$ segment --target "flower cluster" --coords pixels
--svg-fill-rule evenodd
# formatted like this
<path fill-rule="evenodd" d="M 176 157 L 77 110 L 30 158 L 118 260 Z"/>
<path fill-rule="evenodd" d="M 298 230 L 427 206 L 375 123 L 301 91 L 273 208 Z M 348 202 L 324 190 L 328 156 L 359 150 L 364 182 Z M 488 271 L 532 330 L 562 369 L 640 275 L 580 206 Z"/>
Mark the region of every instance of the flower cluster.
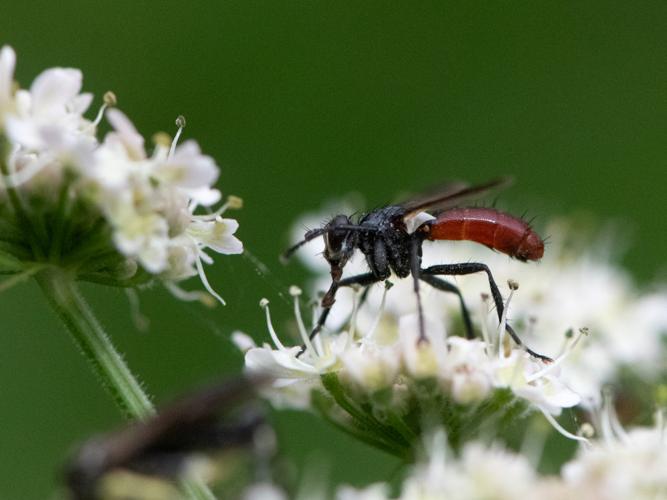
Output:
<path fill-rule="evenodd" d="M 0 272 L 7 273 L 35 272 L 43 265 L 57 265 L 73 273 L 79 279 L 121 286 L 143 283 L 155 278 L 160 279 L 182 298 L 202 298 L 200 294 L 188 294 L 176 286 L 176 282 L 198 274 L 209 293 L 222 300 L 209 285 L 202 264 L 212 262 L 207 250 L 225 254 L 242 253 L 242 243 L 233 235 L 239 224 L 234 220 L 221 217 L 226 208 L 240 208 L 241 200 L 232 196 L 216 210 L 222 194 L 213 187 L 220 170 L 211 157 L 204 155 L 194 140 L 176 144 L 186 121 L 181 117 L 177 120 L 178 130 L 173 142 L 164 134 L 156 135 L 155 146 L 150 156 L 146 151 L 143 138 L 124 114 L 116 109 L 106 109 L 115 105 L 115 95 L 107 93 L 97 117 L 92 121 L 84 117 L 93 100 L 92 94 L 81 92 L 83 74 L 75 68 L 51 68 L 38 75 L 28 90 L 18 88 L 14 81 L 15 52 L 7 45 L 0 50 L 0 217 L 3 231 L 0 240 Z M 97 127 L 105 116 L 113 129 L 101 139 L 97 137 Z M 195 213 L 203 206 L 203 214 Z"/>
<path fill-rule="evenodd" d="M 560 476 L 540 476 L 534 465 L 523 455 L 504 449 L 498 445 L 487 446 L 475 441 L 468 443 L 459 456 L 448 456 L 444 434 L 439 432 L 425 440 L 426 456 L 413 468 L 404 481 L 399 496 L 392 496 L 388 485 L 381 482 L 362 489 L 345 486 L 338 489 L 336 500 L 412 500 L 436 498 L 447 498 L 503 500 L 519 498 L 532 499 L 593 498 L 603 500 L 654 499 L 667 497 L 667 444 L 664 425 L 659 419 L 655 427 L 634 428 L 628 432 L 617 426 L 614 432 L 602 431 L 600 438 L 580 447 L 576 456 L 562 467 Z"/>
<path fill-rule="evenodd" d="M 562 383 L 558 375 L 561 362 L 581 337 L 573 338 L 562 356 L 549 364 L 532 357 L 523 350 L 509 347 L 499 335 L 492 335 L 484 324 L 486 341 L 446 335 L 444 322 L 429 314 L 425 317 L 427 342 L 419 342 L 418 316 L 410 314 L 400 317 L 397 326 L 387 321 L 382 307 L 377 311 L 373 327 L 363 334 L 358 330 L 356 319 L 360 310 L 355 300 L 347 328 L 337 332 L 324 331 L 311 341 L 301 315 L 299 300 L 300 290 L 292 286 L 296 321 L 304 347 L 284 345 L 272 325 L 267 302 L 262 300 L 273 345 L 256 346 L 248 336 L 236 332 L 234 339 L 245 354 L 246 371 L 267 374 L 274 379 L 272 387 L 263 393 L 277 406 L 299 408 L 315 408 L 330 420 L 379 447 L 401 456 L 409 450 L 413 441 L 434 418 L 446 427 L 451 446 L 457 447 L 468 436 L 478 434 L 482 428 L 491 427 L 497 432 L 533 407 L 540 410 L 556 428 L 573 439 L 582 439 L 563 430 L 553 417 L 559 415 L 562 408 L 572 407 L 580 402 L 579 396 Z M 381 304 L 391 293 L 386 286 Z"/>
<path fill-rule="evenodd" d="M 539 487 L 538 476 L 531 464 L 522 456 L 510 452 L 498 446 L 487 447 L 477 442 L 468 443 L 463 449 L 460 458 L 447 457 L 447 444 L 443 432 L 438 432 L 429 439 L 425 459 L 416 465 L 403 483 L 400 495 L 396 499 L 408 500 L 444 498 L 509 500 L 518 498 L 533 499 L 544 498 L 544 490 Z M 389 494 L 390 488 L 386 484 L 378 483 L 360 490 L 347 486 L 340 487 L 336 495 L 337 500 L 386 500 L 394 497 Z"/>

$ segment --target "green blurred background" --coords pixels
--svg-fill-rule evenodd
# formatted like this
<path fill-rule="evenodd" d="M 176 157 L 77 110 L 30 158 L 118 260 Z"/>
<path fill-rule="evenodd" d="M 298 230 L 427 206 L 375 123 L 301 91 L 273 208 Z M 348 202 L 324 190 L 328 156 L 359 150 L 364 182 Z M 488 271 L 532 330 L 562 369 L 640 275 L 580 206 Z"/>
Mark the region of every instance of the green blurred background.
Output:
<path fill-rule="evenodd" d="M 619 239 L 632 242 L 623 262 L 644 283 L 663 273 L 667 243 L 664 202 L 667 156 L 667 3 L 612 1 L 566 2 L 326 2 L 316 1 L 104 2 L 63 1 L 57 2 L 2 2 L 0 42 L 11 44 L 18 53 L 17 79 L 26 87 L 43 68 L 59 65 L 82 68 L 85 88 L 100 97 L 108 88 L 116 92 L 120 106 L 148 138 L 157 130 L 174 131 L 173 120 L 182 112 L 188 120 L 185 138 L 194 138 L 222 165 L 221 190 L 244 197 L 239 235 L 249 249 L 274 271 L 270 276 L 259 275 L 244 257 L 223 257 L 207 272 L 229 305 L 213 309 L 179 303 L 159 288 L 142 293 L 143 312 L 152 320 L 149 332 L 139 333 L 133 327 L 124 293 L 87 286 L 83 288 L 130 364 L 159 402 L 195 384 L 238 370 L 242 360 L 228 340 L 230 332 L 239 328 L 262 340 L 267 335 L 257 300 L 270 297 L 278 325 L 290 318 L 290 307 L 277 297 L 281 287 L 304 281 L 306 274 L 296 263 L 283 268 L 276 258 L 287 242 L 287 228 L 300 213 L 354 190 L 364 194 L 371 206 L 383 204 L 401 191 L 418 189 L 452 178 L 480 182 L 501 174 L 514 174 L 518 183 L 501 197 L 503 206 L 541 218 L 583 210 L 619 222 Z M 42 499 L 52 496 L 63 459 L 72 444 L 95 432 L 117 425 L 121 418 L 50 311 L 35 284 L 26 283 L 3 293 L 0 344 L 0 499 Z M 307 462 L 327 463 L 331 478 L 356 484 L 388 478 L 397 466 L 392 459 L 356 443 L 306 414 L 275 415 L 282 449 L 301 466 Z"/>

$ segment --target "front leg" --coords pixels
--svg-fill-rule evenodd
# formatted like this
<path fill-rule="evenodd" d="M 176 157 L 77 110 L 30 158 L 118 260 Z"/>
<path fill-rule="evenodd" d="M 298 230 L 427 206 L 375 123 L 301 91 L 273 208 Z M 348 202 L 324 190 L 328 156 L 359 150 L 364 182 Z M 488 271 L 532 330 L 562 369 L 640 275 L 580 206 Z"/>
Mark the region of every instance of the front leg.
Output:
<path fill-rule="evenodd" d="M 482 263 L 462 263 L 460 264 L 435 265 L 421 270 L 422 275 L 447 275 L 451 276 L 472 274 L 480 272 L 486 273 L 488 279 L 492 297 L 495 305 L 499 321 L 502 321 L 502 317 L 504 310 L 503 298 L 488 266 Z M 506 331 L 519 346 L 523 346 L 529 354 L 543 361 L 549 362 L 553 361 L 551 358 L 537 353 L 526 347 L 511 326 L 506 321 L 505 325 Z"/>

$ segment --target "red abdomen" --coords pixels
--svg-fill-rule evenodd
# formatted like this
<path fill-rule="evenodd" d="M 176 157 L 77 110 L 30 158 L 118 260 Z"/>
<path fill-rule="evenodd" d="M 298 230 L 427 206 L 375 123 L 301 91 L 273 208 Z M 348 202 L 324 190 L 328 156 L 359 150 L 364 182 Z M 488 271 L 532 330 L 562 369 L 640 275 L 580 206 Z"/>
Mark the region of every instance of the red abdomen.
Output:
<path fill-rule="evenodd" d="M 430 230 L 427 237 L 430 240 L 464 240 L 478 242 L 520 260 L 538 260 L 543 256 L 544 248 L 544 243 L 537 233 L 523 220 L 491 208 L 458 208 L 445 211 L 438 215 L 436 219 L 430 222 Z"/>

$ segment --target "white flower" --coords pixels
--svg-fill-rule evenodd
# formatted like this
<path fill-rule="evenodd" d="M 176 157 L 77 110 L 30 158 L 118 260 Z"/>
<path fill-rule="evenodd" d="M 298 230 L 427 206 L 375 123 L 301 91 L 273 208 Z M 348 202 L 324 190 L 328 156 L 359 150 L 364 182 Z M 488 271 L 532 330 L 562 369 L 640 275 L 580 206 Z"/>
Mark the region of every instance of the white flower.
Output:
<path fill-rule="evenodd" d="M 419 320 L 417 314 L 410 314 L 399 318 L 399 342 L 402 361 L 406 371 L 411 377 L 418 378 L 436 377 L 446 368 L 446 358 L 447 350 L 445 342 L 446 334 L 443 323 L 426 314 L 424 319 L 425 327 L 425 332 L 428 342 L 419 342 Z"/>
<path fill-rule="evenodd" d="M 487 347 L 485 343 L 479 340 L 467 340 L 460 337 L 450 337 L 447 342 L 447 355 L 441 377 L 450 385 L 449 389 L 455 401 L 462 404 L 468 404 L 484 400 L 493 388 L 493 367 L 487 352 Z"/>
<path fill-rule="evenodd" d="M 46 145 L 43 136 L 44 132 L 55 129 L 60 129 L 64 133 L 79 133 L 88 123 L 82 116 L 92 102 L 92 94 L 80 94 L 82 83 L 82 75 L 79 70 L 70 68 L 52 68 L 41 73 L 33 82 L 29 91 L 18 90 L 16 94 L 17 107 L 15 115 L 10 115 L 7 120 L 7 133 L 10 139 L 32 150 L 40 150 Z"/>
<path fill-rule="evenodd" d="M 114 203 L 114 210 L 109 210 L 108 215 L 115 228 L 113 239 L 119 251 L 128 256 L 136 257 L 144 268 L 151 273 L 156 274 L 165 270 L 167 263 L 169 238 L 168 237 L 168 225 L 164 219 L 153 212 L 142 213 L 131 206 L 131 201 L 127 199 L 127 203 Z"/>
<path fill-rule="evenodd" d="M 175 148 L 174 152 L 162 161 L 156 161 L 152 176 L 160 182 L 170 185 L 183 191 L 191 199 L 200 205 L 209 206 L 219 201 L 221 196 L 220 191 L 210 188 L 216 180 L 220 171 L 212 157 L 202 154 L 198 144 L 192 140 L 188 140 Z"/>
<path fill-rule="evenodd" d="M 495 383 L 501 387 L 510 387 L 516 395 L 530 401 L 540 408 L 553 415 L 559 415 L 562 408 L 572 407 L 580 403 L 581 397 L 570 389 L 557 377 L 558 371 L 550 366 L 537 361 L 526 353 L 519 350 L 513 350 L 508 357 L 500 357 L 495 366 Z"/>
<path fill-rule="evenodd" d="M 272 324 L 267 300 L 263 299 L 260 304 L 265 310 L 267 324 L 275 349 L 266 344 L 261 347 L 248 347 L 247 337 L 236 336 L 235 342 L 245 353 L 245 370 L 252 374 L 264 374 L 270 376 L 273 380 L 272 386 L 262 391 L 278 407 L 308 408 L 310 401 L 310 393 L 313 388 L 320 387 L 320 375 L 332 371 L 338 367 L 340 354 L 349 346 L 347 333 L 336 336 L 325 336 L 317 341 L 317 349 L 311 345 L 310 351 L 302 353 L 300 346 L 285 347 L 278 337 Z M 300 328 L 303 337 L 308 338 L 304 328 Z M 294 294 L 295 302 L 298 308 L 298 294 Z"/>
<path fill-rule="evenodd" d="M 366 391 L 371 392 L 391 386 L 395 381 L 399 373 L 400 366 L 398 356 L 391 350 L 372 344 L 355 344 L 350 345 L 348 349 L 342 351 L 340 356 L 343 367 L 343 373 L 351 379 L 357 386 Z"/>
<path fill-rule="evenodd" d="M 562 470 L 562 476 L 565 484 L 583 498 L 593 498 L 602 500 L 647 499 L 667 498 L 667 437 L 662 412 L 657 413 L 656 425 L 651 428 L 645 427 L 635 428 L 627 432 L 620 426 L 610 400 L 606 398 L 603 409 L 597 413 L 600 437 L 589 446 L 580 448 L 576 457 L 565 465 Z"/>
<path fill-rule="evenodd" d="M 26 152 L 48 153 L 49 156 L 64 162 L 69 162 L 76 166 L 80 166 L 90 159 L 95 142 L 91 135 L 90 122 L 82 117 L 92 102 L 92 95 L 87 93 L 81 94 L 82 75 L 79 70 L 68 68 L 53 68 L 45 71 L 36 78 L 31 86 L 30 91 L 18 90 L 15 96 L 15 111 L 6 116 L 5 125 L 8 138 Z"/>
<path fill-rule="evenodd" d="M 227 254 L 237 254 L 242 253 L 243 247 L 241 242 L 234 235 L 239 226 L 236 220 L 217 217 L 212 220 L 204 220 L 194 216 L 185 231 L 187 235 L 195 241 L 201 248 L 210 248 L 218 253 Z"/>

